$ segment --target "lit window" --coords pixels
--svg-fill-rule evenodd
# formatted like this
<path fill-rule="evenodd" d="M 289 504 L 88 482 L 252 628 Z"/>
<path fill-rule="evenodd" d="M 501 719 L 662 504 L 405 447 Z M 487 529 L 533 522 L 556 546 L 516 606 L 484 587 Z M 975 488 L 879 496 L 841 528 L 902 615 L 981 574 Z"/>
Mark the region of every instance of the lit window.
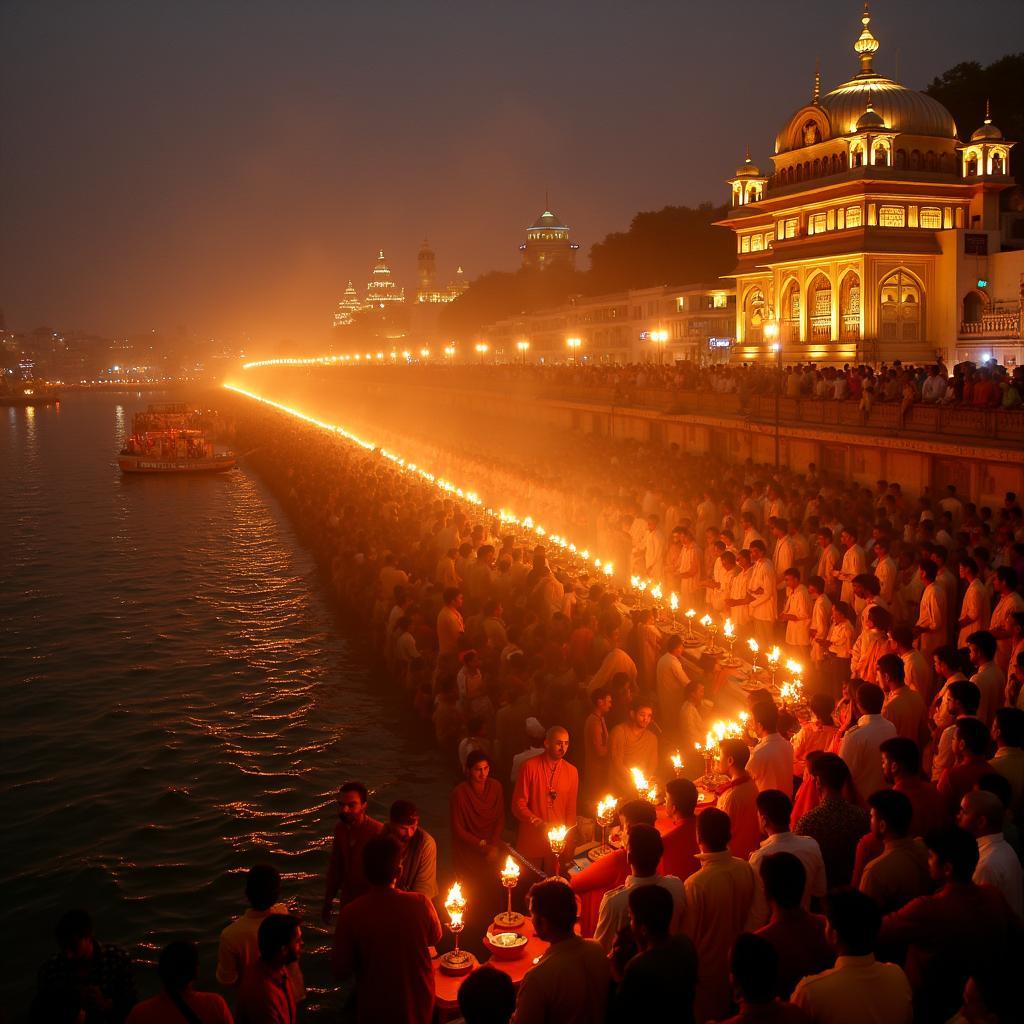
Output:
<path fill-rule="evenodd" d="M 852 228 L 862 226 L 862 209 L 858 206 L 853 206 L 846 209 L 846 224 L 847 228 Z"/>
<path fill-rule="evenodd" d="M 746 253 L 750 252 L 750 236 L 743 236 L 741 246 L 742 252 Z"/>
<path fill-rule="evenodd" d="M 935 207 L 925 207 L 920 210 L 919 223 L 921 228 L 934 229 L 940 229 L 942 225 L 942 214 L 940 209 Z"/>
<path fill-rule="evenodd" d="M 881 206 L 879 212 L 879 225 L 883 227 L 904 227 L 906 222 L 906 211 L 904 207 L 890 206 Z"/>
<path fill-rule="evenodd" d="M 811 215 L 808 225 L 808 234 L 819 234 L 825 232 L 827 228 L 827 221 L 825 212 L 822 212 Z"/>
<path fill-rule="evenodd" d="M 763 240 L 761 235 L 751 236 L 751 251 L 761 251 L 763 247 Z"/>
<path fill-rule="evenodd" d="M 678 312 L 684 312 L 686 308 L 686 300 L 685 296 L 681 296 L 676 298 L 676 306 Z"/>
<path fill-rule="evenodd" d="M 785 239 L 791 239 L 797 237 L 798 220 L 795 218 L 790 218 L 785 221 Z"/>
<path fill-rule="evenodd" d="M 727 308 L 727 296 L 723 293 L 718 293 L 713 296 L 712 308 L 719 309 Z M 756 236 L 760 240 L 760 236 Z"/>

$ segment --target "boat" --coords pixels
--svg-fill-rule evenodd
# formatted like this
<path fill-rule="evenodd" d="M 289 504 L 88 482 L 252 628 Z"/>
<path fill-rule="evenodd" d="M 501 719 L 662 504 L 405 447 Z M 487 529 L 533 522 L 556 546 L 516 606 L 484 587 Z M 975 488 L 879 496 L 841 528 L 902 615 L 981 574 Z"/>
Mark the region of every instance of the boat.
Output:
<path fill-rule="evenodd" d="M 136 414 L 133 420 L 133 430 L 118 456 L 118 465 L 123 473 L 158 474 L 218 473 L 234 469 L 237 463 L 236 456 L 230 452 L 217 452 L 202 430 L 199 413 L 185 405 L 150 405 L 146 412 Z"/>
<path fill-rule="evenodd" d="M 43 406 L 59 402 L 60 394 L 56 387 L 47 383 L 34 381 L 24 381 L 17 385 L 0 387 L 0 406 L 17 407 Z"/>

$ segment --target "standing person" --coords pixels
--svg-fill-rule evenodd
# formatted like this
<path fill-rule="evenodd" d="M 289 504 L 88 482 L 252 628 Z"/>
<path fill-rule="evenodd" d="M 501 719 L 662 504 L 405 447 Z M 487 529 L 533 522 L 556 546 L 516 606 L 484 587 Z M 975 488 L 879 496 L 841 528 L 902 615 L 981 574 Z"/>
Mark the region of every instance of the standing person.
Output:
<path fill-rule="evenodd" d="M 823 580 L 825 593 L 833 604 L 841 598 L 841 582 L 837 576 L 841 565 L 842 557 L 838 548 L 834 543 L 834 536 L 832 530 L 826 526 L 819 530 L 817 535 L 820 551 L 816 568 L 816 575 Z"/>
<path fill-rule="evenodd" d="M 907 947 L 906 971 L 914 992 L 915 1021 L 933 1024 L 947 1021 L 959 1008 L 966 981 L 977 971 L 987 971 L 1000 964 L 1014 928 L 1012 913 L 1000 891 L 972 882 L 979 858 L 977 841 L 968 831 L 954 826 L 928 834 L 929 867 L 933 882 L 939 886 L 934 894 L 920 897 L 884 918 L 879 940 L 885 948 Z"/>
<path fill-rule="evenodd" d="M 956 814 L 960 806 L 962 797 L 972 789 L 982 777 L 993 770 L 987 758 L 991 743 L 991 736 L 984 723 L 976 718 L 964 716 L 955 721 L 952 748 L 954 763 L 943 771 L 937 786 L 939 793 L 944 799 L 951 815 Z"/>
<path fill-rule="evenodd" d="M 779 621 L 785 623 L 785 642 L 793 656 L 806 666 L 810 656 L 812 603 L 808 589 L 800 583 L 800 570 L 794 566 L 784 572 L 785 588 L 783 592 L 784 600 L 783 609 L 779 616 Z"/>
<path fill-rule="evenodd" d="M 745 549 L 734 555 L 730 552 L 725 552 L 721 557 L 721 562 L 727 573 L 722 585 L 725 592 L 724 604 L 726 610 L 732 619 L 738 635 L 747 633 L 750 621 L 750 607 L 751 597 L 748 590 L 751 569 L 749 552 Z"/>
<path fill-rule="evenodd" d="M 960 649 L 967 645 L 967 639 L 971 633 L 988 629 L 991 611 L 988 589 L 980 578 L 977 562 L 968 555 L 960 561 L 959 572 L 961 580 L 965 582 L 966 588 L 961 605 L 958 623 L 959 631 L 957 645 Z"/>
<path fill-rule="evenodd" d="M 369 884 L 368 892 L 340 910 L 335 931 L 332 961 L 335 975 L 340 981 L 355 975 L 356 1020 L 361 1024 L 388 1021 L 402 1021 L 411 1024 L 430 1024 L 434 1014 L 435 991 L 430 948 L 440 941 L 443 932 L 432 902 L 421 893 L 399 891 L 395 886 L 402 868 L 402 849 L 393 836 L 382 835 L 369 840 L 363 852 L 365 876 Z"/>
<path fill-rule="evenodd" d="M 591 711 L 584 723 L 583 804 L 587 811 L 605 796 L 608 788 L 609 766 L 609 730 L 607 722 L 607 716 L 612 706 L 612 694 L 607 688 L 600 688 L 590 693 Z"/>
<path fill-rule="evenodd" d="M 787 1000 L 801 978 L 832 967 L 836 955 L 826 936 L 827 923 L 824 917 L 810 912 L 801 904 L 807 888 L 807 877 L 803 863 L 791 852 L 778 852 L 762 858 L 758 863 L 757 870 L 768 908 L 769 921 L 755 932 L 771 943 L 779 958 L 778 996 Z"/>
<path fill-rule="evenodd" d="M 339 822 L 335 829 L 326 881 L 326 889 L 322 911 L 323 922 L 329 922 L 334 898 L 338 896 L 341 907 L 363 893 L 367 887 L 362 868 L 362 850 L 368 840 L 381 832 L 383 824 L 367 815 L 368 790 L 362 782 L 348 781 L 340 787 L 337 800 Z"/>
<path fill-rule="evenodd" d="M 741 739 L 724 739 L 719 743 L 720 759 L 720 770 L 729 776 L 729 783 L 719 796 L 717 805 L 731 820 L 729 849 L 733 855 L 746 860 L 759 845 L 761 836 L 756 805 L 757 787 L 746 770 L 750 754 L 749 749 Z"/>
<path fill-rule="evenodd" d="M 1024 711 L 1016 707 L 1003 707 L 996 712 L 991 732 L 997 750 L 990 761 L 993 771 L 1003 776 L 1010 783 L 1011 791 L 1010 809 L 1015 819 L 1020 820 L 1024 814 Z"/>
<path fill-rule="evenodd" d="M 698 777 L 704 773 L 704 759 L 702 754 L 697 751 L 697 744 L 704 744 L 706 735 L 705 722 L 703 715 L 705 696 L 705 688 L 703 682 L 691 681 L 684 689 L 684 699 L 679 712 L 678 723 L 678 742 L 677 747 L 681 754 L 684 765 L 688 771 Z"/>
<path fill-rule="evenodd" d="M 947 826 L 951 821 L 943 799 L 933 783 L 922 775 L 920 749 L 913 741 L 900 737 L 896 737 L 883 742 L 880 747 L 883 776 L 887 784 L 895 791 L 903 793 L 910 801 L 912 808 L 912 817 L 908 835 L 921 838 L 931 830 Z"/>
<path fill-rule="evenodd" d="M 759 791 L 778 790 L 791 799 L 793 792 L 794 762 L 793 747 L 778 731 L 779 715 L 776 705 L 769 699 L 754 703 L 751 713 L 754 733 L 758 738 L 758 742 L 750 754 L 746 769 Z"/>
<path fill-rule="evenodd" d="M 898 965 L 876 961 L 874 954 L 882 921 L 878 908 L 870 898 L 856 890 L 834 892 L 829 898 L 827 907 L 828 937 L 839 954 L 834 967 L 819 974 L 806 977 L 797 984 L 791 1001 L 808 1015 L 813 1024 L 864 1024 L 869 1021 L 885 1024 L 910 1024 L 914 1020 L 911 986 L 905 973 Z"/>
<path fill-rule="evenodd" d="M 519 823 L 516 847 L 525 858 L 544 861 L 544 870 L 553 870 L 556 864 L 547 839 L 548 827 L 564 825 L 571 829 L 575 827 L 577 819 L 578 773 L 576 767 L 565 759 L 569 746 L 569 732 L 562 726 L 552 726 L 546 733 L 543 753 L 532 757 L 523 764 L 512 798 L 512 813 Z"/>
<path fill-rule="evenodd" d="M 877 662 L 884 654 L 892 652 L 887 632 L 891 625 L 891 617 L 886 610 L 876 605 L 867 606 L 863 630 L 855 640 L 851 653 L 850 669 L 852 677 L 873 683 L 877 680 Z"/>
<path fill-rule="evenodd" d="M 662 869 L 664 874 L 674 876 L 683 881 L 700 868 L 697 858 L 699 850 L 696 834 L 696 821 L 695 812 L 698 799 L 697 789 L 690 780 L 683 778 L 673 778 L 665 785 L 665 808 L 666 814 L 673 827 L 662 835 L 664 851 L 662 857 Z"/>
<path fill-rule="evenodd" d="M 931 657 L 937 649 L 946 643 L 947 625 L 947 617 L 942 592 L 936 583 L 937 565 L 930 560 L 923 560 L 919 566 L 920 579 L 924 589 L 921 595 L 917 621 L 913 629 L 918 642 L 918 648 L 926 658 Z"/>
<path fill-rule="evenodd" d="M 809 1024 L 808 1018 L 800 1009 L 788 1002 L 781 1001 L 777 994 L 780 982 L 779 957 L 772 943 L 758 934 L 744 933 L 737 938 L 731 950 L 729 961 L 729 977 L 739 1012 L 720 1024 Z"/>
<path fill-rule="evenodd" d="M 1004 836 L 1004 808 L 1000 800 L 994 793 L 976 789 L 963 796 L 958 816 L 958 824 L 974 836 L 978 844 L 979 860 L 972 879 L 975 884 L 991 886 L 1002 893 L 1010 909 L 1019 921 L 1024 915 L 1024 878 L 1019 858 Z"/>
<path fill-rule="evenodd" d="M 879 583 L 879 595 L 886 608 L 892 608 L 895 595 L 898 571 L 895 560 L 891 557 L 889 541 L 883 538 L 879 538 L 874 541 L 873 550 L 876 559 L 873 569 L 874 574 Z"/>
<path fill-rule="evenodd" d="M 799 834 L 809 836 L 817 841 L 825 864 L 828 889 L 849 885 L 853 873 L 855 854 L 858 842 L 869 830 L 869 816 L 866 811 L 847 800 L 844 794 L 850 784 L 850 773 L 845 762 L 836 754 L 825 752 L 815 756 L 810 768 L 811 774 L 815 781 L 819 804 L 799 819 L 794 830 Z"/>
<path fill-rule="evenodd" d="M 748 863 L 729 852 L 731 829 L 729 815 L 717 808 L 708 808 L 698 817 L 697 824 L 701 868 L 684 882 L 686 907 L 684 929 L 693 941 L 698 957 L 698 980 L 695 1007 L 696 1020 L 701 1021 L 723 1017 L 729 1011 L 731 995 L 728 982 L 728 959 L 733 943 L 745 929 L 754 905 L 756 882 L 754 871 Z"/>
<path fill-rule="evenodd" d="M 991 614 L 989 630 L 997 641 L 997 651 L 996 660 L 1004 675 L 1008 672 L 1013 644 L 1013 632 L 1012 621 L 1015 613 L 1024 612 L 1024 598 L 1016 589 L 1019 581 L 1017 570 L 1008 566 L 999 566 L 992 580 L 996 602 Z"/>
<path fill-rule="evenodd" d="M 653 711 L 649 697 L 640 696 L 633 700 L 628 721 L 619 724 L 611 729 L 609 738 L 610 784 L 615 793 L 630 793 L 635 789 L 631 772 L 632 767 L 639 769 L 649 781 L 657 778 L 658 770 L 658 740 L 649 727 L 653 719 Z"/>
<path fill-rule="evenodd" d="M 775 572 L 771 561 L 767 558 L 765 544 L 760 540 L 755 540 L 749 545 L 751 568 L 747 583 L 750 600 L 748 608 L 754 637 L 764 650 L 773 643 L 775 623 L 777 619 L 777 596 Z"/>
<path fill-rule="evenodd" d="M 473 880 L 492 879 L 498 862 L 505 822 L 504 795 L 502 786 L 491 774 L 491 760 L 484 751 L 474 750 L 466 758 L 465 779 L 453 789 L 450 799 L 450 813 L 453 866 L 457 877 Z"/>
<path fill-rule="evenodd" d="M 882 711 L 883 716 L 895 726 L 898 735 L 912 740 L 922 748 L 927 745 L 930 735 L 927 724 L 927 708 L 920 694 L 906 685 L 904 675 L 904 660 L 897 654 L 889 653 L 880 658 L 877 665 L 879 683 L 885 695 Z"/>
<path fill-rule="evenodd" d="M 981 695 L 978 716 L 987 726 L 991 726 L 996 710 L 1004 704 L 1006 677 L 996 662 L 997 642 L 992 633 L 987 631 L 979 631 L 970 634 L 967 643 L 971 663 L 975 670 L 970 681 L 978 687 Z"/>
<path fill-rule="evenodd" d="M 438 615 L 436 626 L 439 656 L 458 654 L 460 641 L 465 632 L 465 625 L 462 613 L 463 603 L 463 592 L 454 586 L 446 588 L 443 592 L 443 606 Z"/>
<path fill-rule="evenodd" d="M 281 882 L 280 873 L 272 865 L 256 864 L 246 873 L 245 894 L 251 908 L 221 931 L 216 972 L 217 983 L 229 990 L 236 990 L 249 964 L 259 956 L 258 943 L 258 930 L 263 920 L 271 914 L 286 915 L 290 912 L 284 903 L 279 902 Z M 297 1002 L 302 1002 L 305 993 L 301 970 L 297 961 L 288 968 Z"/>
<path fill-rule="evenodd" d="M 820 688 L 826 688 L 828 684 L 824 671 L 827 653 L 827 639 L 832 623 L 832 603 L 825 591 L 825 585 L 822 577 L 815 575 L 809 578 L 807 584 L 808 594 L 812 604 L 809 631 L 811 670 L 815 684 Z"/>
<path fill-rule="evenodd" d="M 793 777 L 805 780 L 810 777 L 807 771 L 808 755 L 813 752 L 830 749 L 838 731 L 833 718 L 836 703 L 828 693 L 812 693 L 807 702 L 811 715 L 801 726 L 791 742 L 793 750 Z"/>
<path fill-rule="evenodd" d="M 865 683 L 857 689 L 856 700 L 860 715 L 856 724 L 847 731 L 840 744 L 839 755 L 846 764 L 850 772 L 855 789 L 862 805 L 870 794 L 886 786 L 881 767 L 880 746 L 882 742 L 897 735 L 896 726 L 882 715 L 884 696 L 882 689 L 873 683 Z"/>
<path fill-rule="evenodd" d="M 675 876 L 660 874 L 657 869 L 664 850 L 660 834 L 654 826 L 636 825 L 630 828 L 626 836 L 627 860 L 631 871 L 622 886 L 609 890 L 602 899 L 594 937 L 609 954 L 620 930 L 628 923 L 630 893 L 637 888 L 656 885 L 665 889 L 673 896 L 674 908 L 670 929 L 674 935 L 681 931 L 685 900 L 683 882 Z"/>
<path fill-rule="evenodd" d="M 236 1024 L 294 1024 L 296 1017 L 296 1002 L 288 967 L 297 963 L 303 947 L 300 923 L 296 916 L 273 914 L 265 918 L 258 930 L 259 957 L 250 964 L 239 988 L 236 1006 Z"/>
<path fill-rule="evenodd" d="M 129 954 L 117 946 L 98 942 L 94 936 L 92 919 L 85 910 L 69 910 L 62 915 L 56 925 L 55 936 L 59 952 L 43 964 L 37 977 L 37 987 L 29 1017 L 33 1024 L 49 1024 L 66 1021 L 83 1022 L 87 1024 L 122 1024 L 136 1001 L 132 964 Z"/>
<path fill-rule="evenodd" d="M 907 796 L 895 790 L 880 790 L 869 796 L 871 837 L 879 853 L 866 863 L 859 879 L 855 877 L 854 881 L 858 888 L 872 898 L 885 914 L 897 909 L 931 890 L 927 850 L 921 842 L 909 834 L 913 816 L 913 808 Z"/>
<path fill-rule="evenodd" d="M 663 652 L 656 665 L 656 691 L 659 713 L 659 719 L 667 742 L 678 741 L 677 731 L 680 711 L 684 700 L 686 688 L 690 680 L 681 662 L 682 640 L 679 635 L 670 633 L 666 636 L 663 647 Z"/>
<path fill-rule="evenodd" d="M 926 708 L 930 708 L 934 693 L 934 675 L 933 666 L 914 645 L 913 630 L 906 626 L 901 626 L 890 629 L 890 637 L 896 652 L 904 663 L 904 680 L 907 686 L 918 693 L 924 702 Z"/>
<path fill-rule="evenodd" d="M 852 608 L 848 603 L 840 601 L 832 608 L 832 624 L 825 644 L 827 651 L 827 672 L 831 680 L 831 692 L 834 699 L 840 695 L 844 686 L 851 677 L 851 662 L 853 646 L 855 641 L 855 630 L 854 626 L 855 614 Z"/>
<path fill-rule="evenodd" d="M 792 801 L 778 790 L 764 790 L 757 795 L 757 809 L 761 831 L 766 837 L 748 859 L 758 876 L 757 900 L 752 915 L 752 923 L 758 926 L 766 923 L 769 912 L 760 883 L 760 865 L 764 860 L 784 852 L 794 855 L 804 866 L 805 888 L 801 895 L 801 905 L 807 910 L 823 901 L 826 891 L 826 871 L 820 848 L 816 840 L 808 836 L 798 835 L 791 831 Z"/>
<path fill-rule="evenodd" d="M 195 991 L 194 984 L 198 976 L 199 954 L 195 942 L 175 941 L 166 946 L 159 955 L 158 970 L 163 992 L 136 1005 L 128 1015 L 127 1024 L 166 1024 L 183 1020 L 193 1024 L 232 1024 L 232 1016 L 224 999 L 219 994 Z"/>
<path fill-rule="evenodd" d="M 420 812 L 412 800 L 397 800 L 391 805 L 386 832 L 396 840 L 402 852 L 402 868 L 395 885 L 404 892 L 419 892 L 431 900 L 437 895 L 437 844 L 431 834 L 420 827 Z"/>
<path fill-rule="evenodd" d="M 697 956 L 692 942 L 686 934 L 670 934 L 675 905 L 671 893 L 658 885 L 630 889 L 628 901 L 630 931 L 637 951 L 622 967 L 621 978 L 609 1018 L 612 1024 L 626 1024 L 639 1020 L 653 1020 L 663 1014 L 665 1007 L 671 1006 L 678 1024 L 695 1024 L 693 1006 L 697 981 Z M 617 966 L 617 955 L 613 954 L 613 962 Z"/>
<path fill-rule="evenodd" d="M 573 932 L 578 910 L 573 892 L 562 880 L 550 878 L 531 886 L 528 899 L 534 930 L 538 937 L 549 945 L 537 964 L 526 973 L 519 990 L 513 1024 L 592 1024 L 605 1020 L 610 977 L 609 963 L 600 944 L 592 939 L 581 938 Z"/>
<path fill-rule="evenodd" d="M 849 527 L 843 526 L 840 536 L 840 541 L 843 548 L 842 559 L 838 576 L 842 583 L 840 599 L 848 604 L 853 605 L 854 601 L 853 579 L 857 576 L 867 572 L 867 561 L 865 552 L 858 542 L 855 531 Z"/>

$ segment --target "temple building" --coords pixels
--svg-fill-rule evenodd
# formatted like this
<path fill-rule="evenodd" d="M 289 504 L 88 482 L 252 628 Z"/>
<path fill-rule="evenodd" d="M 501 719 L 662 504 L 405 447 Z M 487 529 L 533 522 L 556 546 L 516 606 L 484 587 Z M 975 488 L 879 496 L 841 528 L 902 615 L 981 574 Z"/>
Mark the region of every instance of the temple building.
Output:
<path fill-rule="evenodd" d="M 364 306 L 358 296 L 351 280 L 349 280 L 342 299 L 339 303 L 333 318 L 333 326 L 336 328 L 350 326 L 354 321 L 355 314 L 359 312 Z"/>
<path fill-rule="evenodd" d="M 365 292 L 365 306 L 377 306 L 382 309 L 392 304 L 401 304 L 405 302 L 404 288 L 398 287 L 392 277 L 392 272 L 386 261 L 383 250 L 380 251 Z"/>
<path fill-rule="evenodd" d="M 522 266 L 527 269 L 543 270 L 553 267 L 562 267 L 571 270 L 575 269 L 576 252 L 579 248 L 579 244 L 572 241 L 569 227 L 563 223 L 559 217 L 546 208 L 533 224 L 527 229 L 526 241 L 519 246 L 522 256 Z"/>
<path fill-rule="evenodd" d="M 924 361 L 941 355 L 948 361 L 995 359 L 1013 364 L 1021 359 L 1021 297 L 1024 292 L 1024 240 L 1020 215 L 1007 212 L 1003 194 L 1016 187 L 1009 171 L 1012 141 L 1005 139 L 986 109 L 983 125 L 966 141 L 959 141 L 953 117 L 938 101 L 881 75 L 873 66 L 880 44 L 872 32 L 870 10 L 865 2 L 861 32 L 853 47 L 860 65 L 854 77 L 823 95 L 817 71 L 810 101 L 795 112 L 777 136 L 771 170 L 764 172 L 747 156 L 730 180 L 731 210 L 720 224 L 735 232 L 737 252 L 734 361 L 775 358 L 773 344 L 779 343 L 784 361 Z"/>
<path fill-rule="evenodd" d="M 416 303 L 429 305 L 450 303 L 464 293 L 469 286 L 461 265 L 457 267 L 455 278 L 443 286 L 438 284 L 435 253 L 425 238 L 417 255 L 417 284 Z"/>

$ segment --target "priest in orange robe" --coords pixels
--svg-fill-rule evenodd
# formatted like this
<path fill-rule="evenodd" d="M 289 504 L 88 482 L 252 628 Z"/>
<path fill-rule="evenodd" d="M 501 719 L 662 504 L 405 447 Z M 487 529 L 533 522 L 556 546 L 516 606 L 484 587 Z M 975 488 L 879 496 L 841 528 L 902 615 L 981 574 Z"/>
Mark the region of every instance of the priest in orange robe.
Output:
<path fill-rule="evenodd" d="M 556 862 L 548 844 L 547 833 L 551 827 L 564 825 L 571 829 L 575 828 L 577 820 L 578 773 L 576 767 L 564 759 L 569 746 L 569 733 L 563 726 L 553 726 L 547 730 L 543 753 L 524 761 L 513 795 L 511 812 L 519 822 L 517 844 L 518 851 L 546 871 L 554 872 Z M 573 848 L 575 838 L 570 833 L 568 848 Z"/>

